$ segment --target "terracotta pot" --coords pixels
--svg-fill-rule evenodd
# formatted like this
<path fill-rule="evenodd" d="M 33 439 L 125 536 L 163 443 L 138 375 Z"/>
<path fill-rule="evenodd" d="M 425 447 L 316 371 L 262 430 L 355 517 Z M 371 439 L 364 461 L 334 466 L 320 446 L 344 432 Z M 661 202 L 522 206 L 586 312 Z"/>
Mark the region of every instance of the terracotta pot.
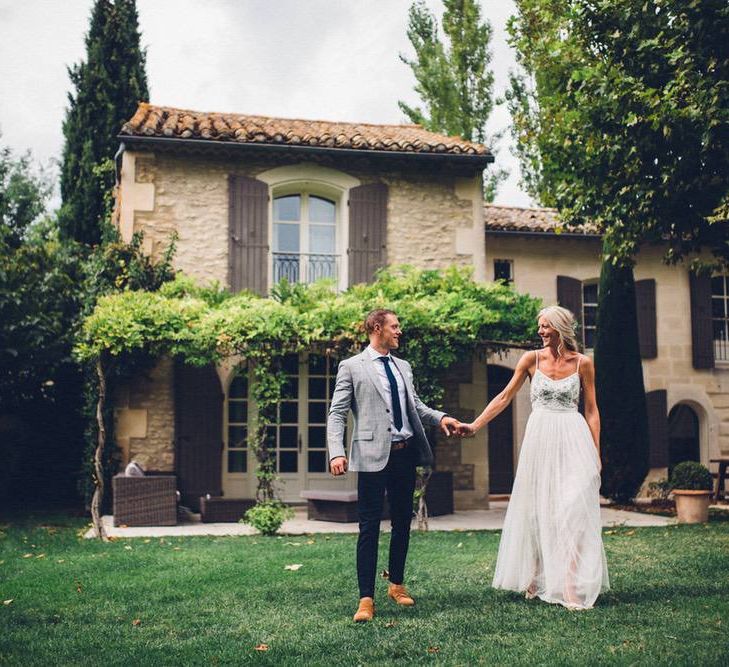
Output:
<path fill-rule="evenodd" d="M 675 499 L 678 523 L 706 523 L 708 520 L 709 508 L 711 497 L 711 491 L 703 490 L 682 490 L 674 489 L 673 494 Z"/>

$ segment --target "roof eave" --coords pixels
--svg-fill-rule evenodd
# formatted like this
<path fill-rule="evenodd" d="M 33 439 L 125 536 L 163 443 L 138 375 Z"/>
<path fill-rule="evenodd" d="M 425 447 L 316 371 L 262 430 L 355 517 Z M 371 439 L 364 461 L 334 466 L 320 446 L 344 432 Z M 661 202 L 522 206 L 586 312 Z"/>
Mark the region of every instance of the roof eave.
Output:
<path fill-rule="evenodd" d="M 567 237 L 571 238 L 588 239 L 600 239 L 601 235 L 596 233 L 562 232 L 558 233 L 553 231 L 519 230 L 508 230 L 502 229 L 498 230 L 485 228 L 485 234 L 489 235 L 531 236 L 555 238 L 563 238 Z"/>
<path fill-rule="evenodd" d="M 489 153 L 482 155 L 476 154 L 436 152 L 392 151 L 364 149 L 334 148 L 316 146 L 264 143 L 244 143 L 204 139 L 191 139 L 143 136 L 127 134 L 118 134 L 116 138 L 128 148 L 136 145 L 148 147 L 181 148 L 187 147 L 202 150 L 234 150 L 263 151 L 319 155 L 359 157 L 368 157 L 376 159 L 399 159 L 416 160 L 423 163 L 456 163 L 460 165 L 484 169 L 496 159 Z"/>

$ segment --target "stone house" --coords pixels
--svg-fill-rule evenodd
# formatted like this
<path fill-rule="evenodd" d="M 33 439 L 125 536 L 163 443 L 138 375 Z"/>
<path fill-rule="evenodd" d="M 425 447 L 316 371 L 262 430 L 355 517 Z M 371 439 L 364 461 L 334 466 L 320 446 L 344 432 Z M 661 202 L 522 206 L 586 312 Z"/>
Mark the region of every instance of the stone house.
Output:
<path fill-rule="evenodd" d="M 121 130 L 117 166 L 116 220 L 123 240 L 129 240 L 134 232 L 143 232 L 146 252 L 159 256 L 174 232 L 178 236 L 175 267 L 202 281 L 216 281 L 235 290 L 246 288 L 264 294 L 281 278 L 306 282 L 322 277 L 334 278 L 340 288 L 372 279 L 375 271 L 386 264 L 406 264 L 439 269 L 453 265 L 472 266 L 477 280 L 487 280 L 481 173 L 493 159 L 486 146 L 434 134 L 412 125 L 376 125 L 293 120 L 179 110 L 143 103 Z M 176 472 L 185 502 L 195 508 L 201 495 L 252 498 L 255 490 L 254 459 L 246 444 L 246 426 L 255 408 L 249 403 L 246 365 L 232 362 L 204 369 L 187 367 L 163 358 L 152 371 L 123 387 L 115 398 L 115 434 L 125 462 L 133 458 L 149 469 Z M 301 490 L 309 488 L 356 488 L 353 474 L 337 480 L 327 473 L 325 422 L 334 381 L 334 366 L 312 353 L 286 360 L 290 383 L 269 433 L 286 501 L 297 501 Z M 456 507 L 484 507 L 489 503 L 486 436 L 458 443 L 442 442 L 435 447 L 439 469 L 453 471 Z M 449 376 L 447 411 L 467 417 L 482 406 L 486 392 L 486 366 L 466 358 Z"/>
<path fill-rule="evenodd" d="M 668 467 L 687 459 L 699 460 L 709 467 L 711 458 L 729 457 L 729 276 L 698 277 L 690 273 L 685 265 L 667 266 L 661 261 L 662 247 L 643 247 L 638 255 L 635 273 L 640 345 L 649 415 L 651 469 L 648 481 L 666 477 Z M 506 279 L 513 283 L 516 289 L 541 298 L 545 304 L 560 303 L 574 312 L 581 323 L 581 342 L 589 355 L 594 342 L 601 246 L 600 237 L 589 229 L 582 233 L 556 233 L 558 225 L 554 210 L 487 205 L 484 212 L 487 279 Z M 511 409 L 489 425 L 490 492 L 509 492 L 529 409 L 528 385 L 520 392 Z M 514 352 L 503 359 L 491 358 L 488 368 L 489 396 L 497 393 L 509 378 L 519 356 Z"/>

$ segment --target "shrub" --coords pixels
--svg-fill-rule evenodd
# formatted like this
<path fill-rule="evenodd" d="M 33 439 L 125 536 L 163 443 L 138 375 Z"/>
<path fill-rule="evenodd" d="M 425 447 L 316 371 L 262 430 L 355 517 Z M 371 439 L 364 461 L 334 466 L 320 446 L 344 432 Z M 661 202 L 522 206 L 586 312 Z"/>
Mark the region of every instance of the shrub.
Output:
<path fill-rule="evenodd" d="M 241 522 L 249 524 L 255 528 L 264 535 L 274 535 L 278 530 L 286 519 L 293 518 L 294 514 L 293 510 L 279 500 L 266 500 L 258 503 L 246 512 Z"/>
<path fill-rule="evenodd" d="M 703 465 L 695 461 L 685 461 L 676 465 L 673 470 L 670 481 L 670 485 L 672 489 L 685 490 L 706 490 L 711 491 L 713 486 L 713 481 L 710 471 Z"/>

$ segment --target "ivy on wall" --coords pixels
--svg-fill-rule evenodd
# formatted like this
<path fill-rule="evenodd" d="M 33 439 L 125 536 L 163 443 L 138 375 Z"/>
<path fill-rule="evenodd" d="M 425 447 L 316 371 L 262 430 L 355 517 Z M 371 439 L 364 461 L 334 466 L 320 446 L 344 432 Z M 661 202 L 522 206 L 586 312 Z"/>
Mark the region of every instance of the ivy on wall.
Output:
<path fill-rule="evenodd" d="M 253 369 L 252 395 L 262 415 L 279 401 L 284 378 L 279 365 L 284 355 L 313 349 L 343 358 L 359 351 L 367 339 L 362 323 L 367 312 L 375 308 L 389 308 L 397 313 L 405 333 L 401 352 L 415 367 L 419 393 L 425 402 L 438 405 L 443 397 L 442 376 L 458 358 L 469 358 L 476 352 L 529 345 L 534 338 L 539 301 L 500 283 L 475 283 L 469 269 L 423 270 L 405 266 L 383 270 L 372 283 L 357 285 L 340 294 L 326 281 L 310 285 L 278 284 L 268 299 L 247 292 L 232 294 L 216 286 L 200 286 L 188 277 L 181 275 L 155 292 L 127 291 L 101 297 L 92 313 L 85 319 L 75 352 L 80 360 L 95 363 L 101 370 L 113 360 L 117 365 L 141 355 L 150 358 L 173 355 L 190 364 L 205 365 L 238 355 L 247 360 Z M 249 443 L 258 458 L 258 501 L 272 500 L 275 469 L 266 447 L 264 423 L 250 430 Z"/>

